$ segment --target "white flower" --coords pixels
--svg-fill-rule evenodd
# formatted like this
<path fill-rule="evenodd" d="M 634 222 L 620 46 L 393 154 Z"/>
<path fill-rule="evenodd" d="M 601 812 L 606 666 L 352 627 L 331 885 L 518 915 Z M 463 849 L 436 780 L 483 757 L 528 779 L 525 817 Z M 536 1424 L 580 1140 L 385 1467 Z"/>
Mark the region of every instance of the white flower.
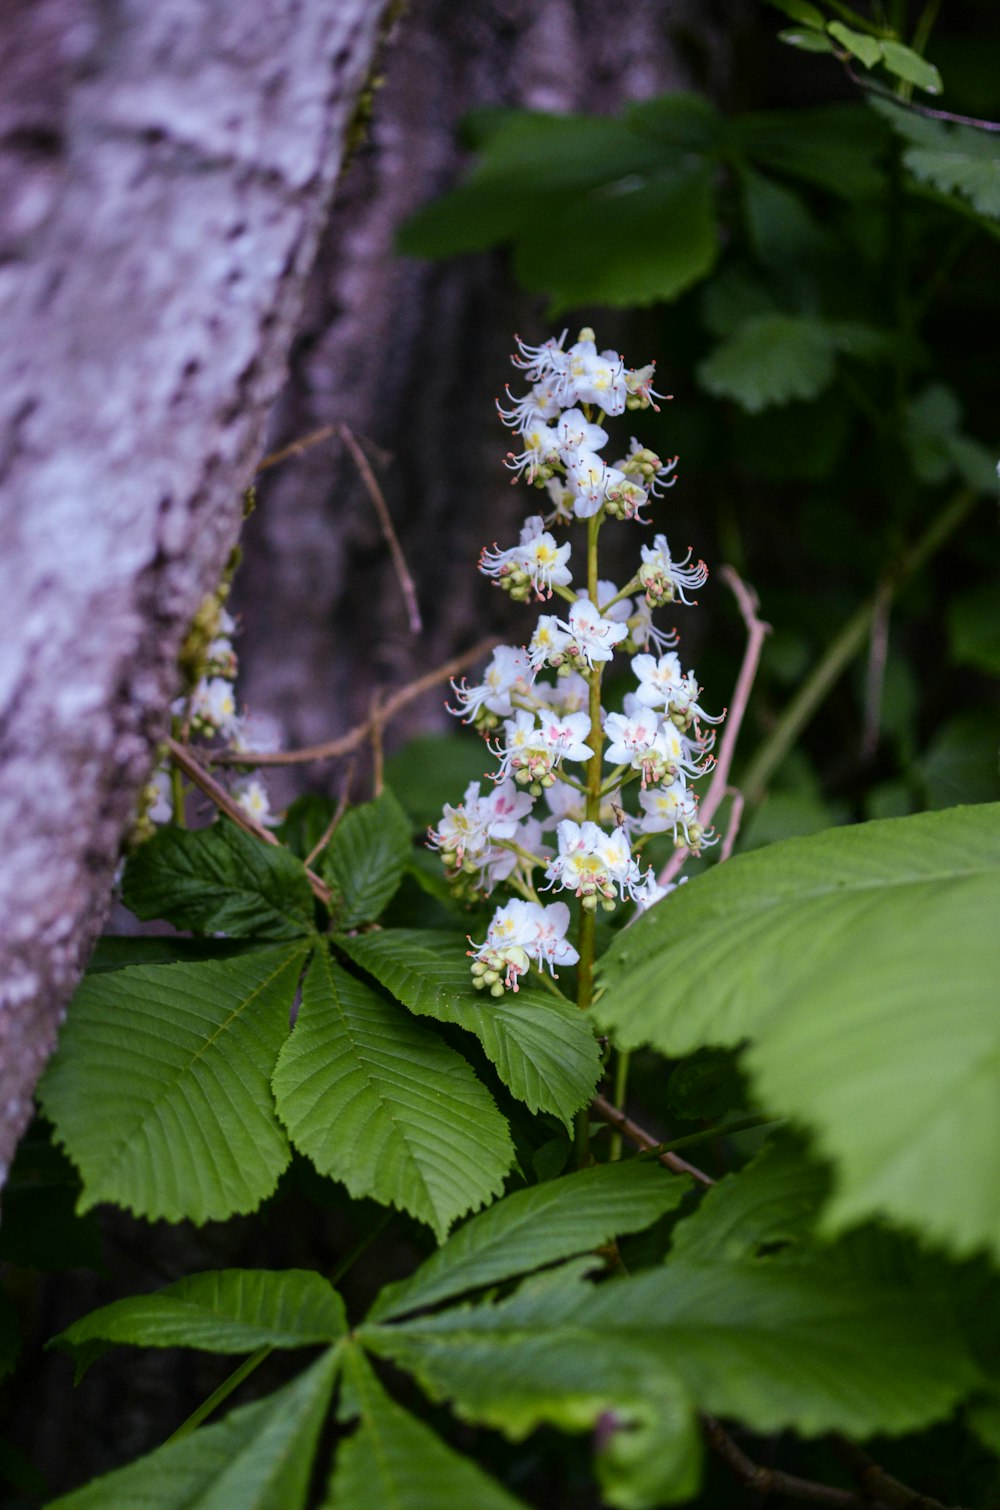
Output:
<path fill-rule="evenodd" d="M 514 713 L 511 696 L 515 692 L 526 695 L 534 675 L 524 648 L 499 645 L 494 652 L 481 684 L 470 688 L 463 677 L 461 684 L 453 680 L 452 685 L 459 707 L 447 709 L 455 716 L 464 716 L 464 722 L 476 720 L 483 710 L 498 717 Z"/>
<path fill-rule="evenodd" d="M 572 453 L 572 458 L 566 467 L 566 481 L 574 496 L 573 513 L 580 519 L 590 518 L 599 512 L 610 490 L 625 481 L 625 474 L 605 463 L 596 452 L 584 449 Z"/>
<path fill-rule="evenodd" d="M 643 707 L 628 715 L 614 713 L 607 716 L 605 730 L 609 743 L 605 750 L 605 759 L 616 765 L 628 765 L 637 770 L 641 770 L 659 732 L 660 718 L 652 709 Z"/>
<path fill-rule="evenodd" d="M 555 427 L 560 458 L 567 467 L 572 461 L 578 452 L 596 453 L 608 442 L 608 433 L 599 425 L 589 422 L 581 409 L 573 408 L 567 410 L 562 414 Z"/>
<path fill-rule="evenodd" d="M 569 358 L 563 347 L 568 331 L 564 330 L 558 340 L 552 338 L 537 346 L 528 346 L 515 334 L 515 340 L 519 354 L 512 358 L 513 365 L 524 371 L 527 380 L 533 384 L 552 378 L 561 378 L 567 369 Z"/>
<path fill-rule="evenodd" d="M 518 589 L 530 582 L 538 598 L 551 597 L 554 586 L 566 586 L 571 580 L 571 573 L 566 564 L 572 548 L 568 542 L 560 546 L 552 535 L 545 530 L 541 516 L 530 516 L 522 529 L 519 544 L 505 551 L 482 549 L 478 568 L 503 586 Z"/>
<path fill-rule="evenodd" d="M 635 610 L 629 621 L 630 638 L 633 644 L 639 647 L 651 645 L 662 654 L 679 644 L 679 637 L 675 628 L 664 632 L 654 624 L 651 609 L 645 598 L 639 598 L 635 605 Z"/>
<path fill-rule="evenodd" d="M 559 627 L 566 631 L 571 641 L 566 649 L 592 668 L 598 663 L 609 661 L 613 658 L 614 646 L 628 635 L 628 627 L 603 616 L 597 607 L 587 599 L 580 599 L 570 608 L 567 621 L 559 621 Z"/>
<path fill-rule="evenodd" d="M 678 655 L 672 652 L 656 658 L 646 653 L 632 657 L 632 668 L 639 681 L 639 686 L 635 696 L 640 704 L 649 708 L 666 708 L 673 696 L 677 694 L 683 683 L 683 676 Z"/>
<path fill-rule="evenodd" d="M 666 602 L 676 600 L 693 607 L 691 600 L 685 596 L 685 590 L 697 590 L 707 581 L 708 571 L 703 560 L 690 567 L 691 548 L 682 562 L 676 563 L 672 561 L 666 538 L 661 534 L 656 536 L 652 547 L 643 545 L 641 549 L 642 561 L 638 574 L 650 606 L 657 606 Z"/>
<path fill-rule="evenodd" d="M 566 371 L 562 378 L 560 393 L 563 403 L 592 403 L 611 416 L 622 414 L 626 407 L 628 392 L 623 359 L 613 349 L 597 353 L 593 330 L 581 329 L 579 340 L 565 353 L 568 359 Z"/>
<path fill-rule="evenodd" d="M 590 716 L 584 712 L 562 714 L 542 709 L 538 715 L 541 734 L 556 763 L 563 760 L 586 761 L 593 755 L 593 750 L 584 742 L 591 730 Z"/>
<path fill-rule="evenodd" d="M 644 813 L 639 827 L 643 833 L 670 832 L 675 842 L 697 851 L 705 842 L 715 842 L 706 839 L 698 820 L 697 797 L 686 786 L 683 777 L 679 776 L 668 784 L 640 792 L 639 801 Z"/>
<path fill-rule="evenodd" d="M 673 486 L 677 479 L 674 473 L 680 457 L 674 456 L 665 464 L 657 454 L 632 437 L 630 441 L 630 451 L 615 464 L 630 477 L 639 479 L 652 496 L 659 497 L 668 488 Z"/>
<path fill-rule="evenodd" d="M 556 684 L 536 683 L 533 690 L 539 705 L 563 713 L 578 712 L 589 708 L 589 685 L 578 672 L 564 670 L 560 671 Z"/>
<path fill-rule="evenodd" d="M 238 729 L 239 723 L 232 683 L 220 677 L 201 678 L 192 693 L 189 706 L 192 722 L 203 731 L 228 735 Z"/>
<path fill-rule="evenodd" d="M 621 827 L 607 835 L 592 821 L 580 823 L 564 818 L 557 827 L 558 853 L 545 872 L 550 883 L 575 892 L 585 909 L 594 911 L 599 904 L 606 910 L 613 908 L 617 896 L 632 896 L 642 879 L 637 863 L 632 859 L 627 836 Z"/>
<path fill-rule="evenodd" d="M 500 784 L 485 798 L 481 796 L 479 783 L 473 782 L 467 787 L 462 804 L 455 807 L 446 804 L 438 828 L 428 831 L 428 845 L 439 850 L 446 865 L 478 878 L 476 884 L 490 891 L 497 880 L 505 878 L 517 865 L 517 856 L 511 851 L 497 845 L 494 841 L 513 840 L 518 831 L 518 823 L 531 811 L 532 799 L 527 793 L 518 792 L 512 780 Z"/>
<path fill-rule="evenodd" d="M 570 635 L 561 627 L 559 619 L 551 615 L 539 615 L 535 630 L 528 647 L 527 655 L 531 668 L 539 669 L 546 665 L 558 667 L 564 662 L 566 648 L 570 642 Z"/>
<path fill-rule="evenodd" d="M 269 796 L 262 780 L 257 776 L 240 781 L 235 788 L 236 801 L 247 816 L 260 825 L 265 826 L 274 826 L 281 820 L 271 813 Z"/>
<path fill-rule="evenodd" d="M 513 719 L 504 721 L 505 740 L 489 747 L 501 763 L 496 779 L 501 780 L 512 776 L 521 785 L 537 785 L 540 789 L 550 776 L 555 759 L 545 740 L 537 723 L 534 711 L 517 710 Z"/>
<path fill-rule="evenodd" d="M 504 389 L 511 402 L 511 408 L 505 409 L 497 402 L 499 416 L 505 425 L 521 433 L 530 428 L 539 420 L 545 422 L 558 416 L 560 412 L 556 385 L 551 379 L 546 382 L 535 384 L 527 395 L 519 399 L 511 393 L 509 386 Z"/>
<path fill-rule="evenodd" d="M 234 752 L 241 753 L 249 752 L 272 753 L 280 749 L 283 742 L 283 732 L 279 721 L 267 713 L 249 712 L 236 719 L 230 731 L 229 738 L 230 745 Z"/>
<path fill-rule="evenodd" d="M 153 772 L 145 790 L 145 799 L 147 803 L 146 816 L 155 824 L 163 824 L 171 821 L 173 817 L 173 798 L 171 776 L 167 769 L 160 767 Z"/>
<path fill-rule="evenodd" d="M 656 399 L 669 400 L 673 396 L 656 392 L 652 387 L 656 364 L 653 362 L 643 367 L 626 371 L 626 386 L 628 394 L 627 405 L 629 409 L 644 409 L 651 406 L 658 413 L 660 406 L 653 401 Z"/>
<path fill-rule="evenodd" d="M 498 908 L 488 928 L 486 940 L 479 946 L 470 937 L 473 983 L 479 989 L 489 988 L 491 995 L 498 997 L 507 989 L 518 991 L 520 976 L 526 973 L 533 958 L 539 965 L 546 962 L 554 975 L 556 963 L 574 964 L 579 958 L 578 951 L 564 938 L 569 922 L 569 908 L 560 903 L 549 905 L 515 899 L 505 906 Z"/>

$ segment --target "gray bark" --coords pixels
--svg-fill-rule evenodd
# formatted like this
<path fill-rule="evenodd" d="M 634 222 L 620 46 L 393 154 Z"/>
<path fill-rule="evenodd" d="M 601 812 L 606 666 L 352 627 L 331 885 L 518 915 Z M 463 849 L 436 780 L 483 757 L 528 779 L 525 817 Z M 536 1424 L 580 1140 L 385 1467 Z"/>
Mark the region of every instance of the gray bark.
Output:
<path fill-rule="evenodd" d="M 385 0 L 211 0 L 9 0 L 0 13 L 0 493 L 0 952 L 0 1176 L 30 1115 L 32 1088 L 53 1044 L 60 1016 L 105 913 L 119 845 L 175 691 L 177 645 L 201 599 L 216 583 L 241 522 L 241 496 L 258 458 L 267 415 L 277 392 L 351 121 L 378 46 Z"/>

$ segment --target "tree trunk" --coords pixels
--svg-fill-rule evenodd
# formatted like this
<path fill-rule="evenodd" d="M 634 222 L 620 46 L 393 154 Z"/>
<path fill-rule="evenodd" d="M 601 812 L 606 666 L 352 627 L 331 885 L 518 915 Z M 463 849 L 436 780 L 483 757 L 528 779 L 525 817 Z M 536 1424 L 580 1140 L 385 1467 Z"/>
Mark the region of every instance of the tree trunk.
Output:
<path fill-rule="evenodd" d="M 177 646 L 201 599 L 215 586 L 241 524 L 241 497 L 258 459 L 266 417 L 284 378 L 286 358 L 350 127 L 378 46 L 386 0 L 157 0 L 8 0 L 0 15 L 0 299 L 5 337 L 0 356 L 0 913 L 0 1173 L 30 1115 L 32 1089 L 54 1041 L 61 1013 L 104 916 L 119 846 L 176 688 Z"/>

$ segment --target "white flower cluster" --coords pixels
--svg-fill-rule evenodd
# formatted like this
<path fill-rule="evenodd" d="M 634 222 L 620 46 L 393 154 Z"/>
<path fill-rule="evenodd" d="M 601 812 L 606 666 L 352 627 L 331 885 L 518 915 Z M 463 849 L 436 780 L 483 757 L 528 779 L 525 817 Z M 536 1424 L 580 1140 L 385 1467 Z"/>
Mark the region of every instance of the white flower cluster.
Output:
<path fill-rule="evenodd" d="M 247 713 L 238 714 L 234 685 L 238 670 L 238 661 L 232 638 L 236 631 L 236 623 L 226 609 L 220 605 L 212 611 L 216 631 L 206 647 L 202 674 L 189 696 L 176 699 L 171 712 L 186 725 L 188 731 L 203 738 L 222 738 L 234 752 L 277 749 L 281 740 L 271 720 Z M 266 786 L 259 773 L 248 772 L 236 778 L 232 785 L 233 797 L 249 818 L 264 826 L 275 826 L 280 820 L 272 811 Z M 164 764 L 153 771 L 145 793 L 146 817 L 157 825 L 171 822 L 175 814 L 170 770 Z"/>
<path fill-rule="evenodd" d="M 641 547 L 634 575 L 622 588 L 595 577 L 596 530 L 608 516 L 648 524 L 641 511 L 675 481 L 676 457 L 666 463 L 633 438 L 624 457 L 608 465 L 599 454 L 609 440 L 605 419 L 654 406 L 653 365 L 631 371 L 614 351 L 598 352 L 592 330 L 567 349 L 564 336 L 532 348 L 519 341 L 515 361 L 532 387 L 499 413 L 519 435 L 522 449 L 507 459 L 519 478 L 547 492 L 553 511 L 529 516 L 514 547 L 484 549 L 480 570 L 518 601 L 563 599 L 564 613 L 542 612 L 526 647 L 498 646 L 478 685 L 453 684 L 456 704 L 449 710 L 480 731 L 497 763 L 491 793 L 472 783 L 458 807 L 448 806 L 429 836 L 457 886 L 489 896 L 501 882 L 519 895 L 497 909 L 483 942 L 471 948 L 473 983 L 497 996 L 515 989 L 528 968 L 577 963 L 578 951 L 565 939 L 571 913 L 563 900 L 544 904 L 538 892 L 569 892 L 588 913 L 629 901 L 642 910 L 666 894 L 636 856 L 651 834 L 670 833 L 675 844 L 697 851 L 714 839 L 701 828 L 691 782 L 712 768 L 713 719 L 700 704 L 701 687 L 676 654 L 677 636 L 653 625 L 653 610 L 674 601 L 687 604 L 708 577 L 704 563 L 674 558 L 663 533 Z M 606 712 L 599 702 L 603 669 L 624 650 L 637 681 L 620 712 Z M 570 543 L 552 532 L 576 520 L 589 521 L 588 585 L 573 587 Z M 637 781 L 639 812 L 629 815 L 621 804 L 621 792 Z M 534 812 L 540 797 L 549 811 Z"/>

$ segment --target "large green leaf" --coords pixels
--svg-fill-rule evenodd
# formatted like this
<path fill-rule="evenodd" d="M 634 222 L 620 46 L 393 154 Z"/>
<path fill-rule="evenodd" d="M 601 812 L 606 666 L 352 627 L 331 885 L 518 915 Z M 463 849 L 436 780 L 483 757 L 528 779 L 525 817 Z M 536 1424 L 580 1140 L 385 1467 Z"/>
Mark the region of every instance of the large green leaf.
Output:
<path fill-rule="evenodd" d="M 697 367 L 698 382 L 712 395 L 733 399 L 750 413 L 757 413 L 771 405 L 787 403 L 794 399 L 814 399 L 833 378 L 835 345 L 830 332 L 818 319 L 773 313 L 748 320 L 734 335 L 718 346 Z"/>
<path fill-rule="evenodd" d="M 148 1347 L 186 1347 L 221 1353 L 247 1353 L 263 1346 L 290 1348 L 336 1342 L 346 1333 L 346 1317 L 340 1296 L 320 1274 L 305 1270 L 217 1270 L 187 1277 L 152 1294 L 129 1297 L 89 1313 L 57 1336 L 49 1343 L 74 1349 L 89 1349 L 93 1343 L 122 1343 Z"/>
<path fill-rule="evenodd" d="M 273 1080 L 278 1109 L 294 1143 L 323 1172 L 343 1182 L 352 1195 L 392 1204 L 427 1222 L 441 1239 L 455 1219 L 498 1194 L 514 1154 L 506 1122 L 466 1061 L 432 1033 L 415 1024 L 408 1015 L 334 964 L 325 949 L 318 949 L 306 978 L 297 1025 L 278 1061 Z"/>
<path fill-rule="evenodd" d="M 607 954 L 596 1018 L 624 1047 L 647 1043 L 676 1058 L 706 1043 L 752 1042 L 746 1059 L 763 1104 L 812 1128 L 838 1174 L 827 1222 L 837 1228 L 882 1211 L 926 1231 L 962 1253 L 989 1242 L 1000 1253 L 1000 1022 L 993 1006 L 1000 974 L 1000 804 L 986 804 L 839 829 L 744 855 L 697 878 L 621 936 Z"/>
<path fill-rule="evenodd" d="M 601 1072 L 599 1049 L 590 1022 L 575 1006 L 528 986 L 497 999 L 484 999 L 472 986 L 464 940 L 454 934 L 420 930 L 395 929 L 338 940 L 341 947 L 412 1012 L 457 1025 L 475 1035 L 507 1087 L 533 1111 L 550 1111 L 567 1123 L 592 1096 Z"/>
<path fill-rule="evenodd" d="M 971 127 L 935 121 L 900 108 L 886 101 L 872 100 L 871 105 L 908 144 L 903 154 L 904 165 L 914 177 L 947 195 L 967 200 L 978 214 L 991 219 L 1000 219 L 1000 153 L 994 136 Z"/>
<path fill-rule="evenodd" d="M 317 1441 L 328 1408 L 338 1361 L 338 1349 L 330 1349 L 298 1378 L 264 1400 L 237 1409 L 220 1422 L 162 1448 L 51 1503 L 48 1510 L 238 1510 L 303 1510 L 309 1487 Z"/>
<path fill-rule="evenodd" d="M 304 948 L 286 944 L 220 961 L 127 968 L 85 978 L 71 1003 L 56 1052 L 37 1091 L 58 1138 L 84 1177 L 80 1211 L 107 1200 L 147 1217 L 202 1222 L 252 1210 L 272 1191 L 289 1158 L 288 1140 L 276 1119 L 269 1079 L 282 1044 L 288 1036 L 289 1013 L 304 959 Z"/>
<path fill-rule="evenodd" d="M 123 901 L 141 919 L 165 919 L 179 928 L 269 939 L 287 939 L 313 930 L 314 900 L 302 863 L 283 847 L 267 845 L 223 819 L 206 828 L 191 831 L 168 826 L 159 830 L 127 863 L 123 884 Z"/>
<path fill-rule="evenodd" d="M 888 132 L 862 104 L 837 104 L 810 108 L 749 113 L 736 118 L 734 128 L 739 144 L 746 156 L 759 165 L 816 186 L 832 194 L 852 201 L 877 199 L 885 190 L 886 178 L 883 158 Z M 818 38 L 825 51 L 829 49 L 825 38 Z"/>
<path fill-rule="evenodd" d="M 675 1380 L 675 1396 L 764 1432 L 793 1428 L 811 1436 L 832 1429 L 859 1436 L 907 1431 L 944 1417 L 979 1377 L 947 1308 L 932 1293 L 865 1283 L 821 1263 L 695 1262 L 676 1260 L 657 1270 L 594 1287 L 581 1282 L 581 1260 L 528 1282 L 513 1298 L 494 1305 L 464 1306 L 388 1326 L 362 1326 L 357 1335 L 365 1345 L 412 1371 L 435 1398 L 451 1398 L 460 1412 L 517 1435 L 544 1419 L 566 1424 L 565 1403 L 619 1389 L 627 1401 L 639 1379 Z"/>
<path fill-rule="evenodd" d="M 385 790 L 379 798 L 347 812 L 335 832 L 322 860 L 323 875 L 336 889 L 339 898 L 337 922 L 344 929 L 376 920 L 397 889 L 407 868 L 412 846 L 410 821 L 391 792 Z"/>
<path fill-rule="evenodd" d="M 466 1223 L 408 1279 L 385 1287 L 370 1312 L 370 1321 L 392 1318 L 593 1249 L 622 1234 L 639 1231 L 676 1206 L 691 1187 L 687 1178 L 668 1174 L 660 1165 L 633 1161 L 601 1164 L 510 1195 Z"/>
<path fill-rule="evenodd" d="M 523 1502 L 516 1500 L 471 1462 L 446 1445 L 433 1430 L 415 1418 L 387 1395 L 361 1351 L 353 1346 L 345 1351 L 342 1384 L 346 1397 L 339 1412 L 343 1419 L 358 1419 L 355 1430 L 339 1448 L 323 1510 L 524 1510 Z"/>

